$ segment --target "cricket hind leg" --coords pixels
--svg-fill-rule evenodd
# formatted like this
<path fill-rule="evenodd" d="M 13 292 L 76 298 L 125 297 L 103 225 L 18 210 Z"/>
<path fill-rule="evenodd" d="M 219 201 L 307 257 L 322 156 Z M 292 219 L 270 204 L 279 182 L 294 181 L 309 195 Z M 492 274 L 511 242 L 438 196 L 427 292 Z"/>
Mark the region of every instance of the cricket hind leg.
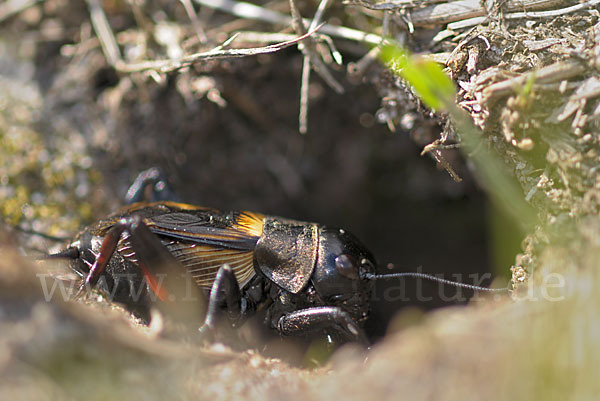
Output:
<path fill-rule="evenodd" d="M 136 264 L 142 272 L 154 296 L 155 303 L 164 314 L 175 316 L 204 315 L 207 303 L 205 295 L 200 288 L 196 285 L 188 272 L 176 259 L 162 243 L 158 237 L 150 230 L 139 216 L 131 216 L 119 220 L 105 235 L 96 259 L 78 292 L 78 296 L 87 288 L 96 284 L 100 277 L 105 273 L 108 263 L 115 253 L 122 234 L 125 233 L 137 260 Z"/>
<path fill-rule="evenodd" d="M 120 220 L 105 236 L 100 252 L 85 281 L 82 288 L 94 283 L 104 271 L 110 258 L 114 254 L 121 234 L 127 232 L 133 249 L 139 260 L 139 265 L 153 293 L 163 301 L 173 298 L 173 293 L 160 286 L 157 277 L 169 273 L 173 274 L 173 266 L 177 266 L 180 274 L 185 270 L 159 240 L 138 217 L 134 216 Z M 218 271 L 207 302 L 203 292 L 192 281 L 188 274 L 186 287 L 189 295 L 189 281 L 195 290 L 193 296 L 184 298 L 192 302 L 198 297 L 202 298 L 203 311 L 199 316 L 204 316 L 203 323 L 199 330 L 203 341 L 213 341 L 224 337 L 225 331 L 242 323 L 246 316 L 245 304 L 238 282 L 231 268 L 224 264 Z M 179 198 L 171 188 L 165 174 L 156 166 L 140 173 L 129 188 L 125 198 L 127 204 L 138 202 L 173 201 L 178 202 Z"/>
<path fill-rule="evenodd" d="M 156 167 L 153 167 L 140 173 L 136 178 L 129 188 L 125 197 L 125 203 L 130 204 L 144 201 L 148 202 L 167 201 L 179 202 L 179 198 L 169 185 L 167 177 L 162 170 Z"/>

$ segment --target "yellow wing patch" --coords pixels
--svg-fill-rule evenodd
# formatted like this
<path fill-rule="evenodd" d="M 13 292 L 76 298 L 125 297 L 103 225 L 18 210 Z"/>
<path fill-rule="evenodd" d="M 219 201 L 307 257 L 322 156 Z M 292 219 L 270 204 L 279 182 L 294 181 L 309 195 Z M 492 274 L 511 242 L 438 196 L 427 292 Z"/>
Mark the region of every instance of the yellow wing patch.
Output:
<path fill-rule="evenodd" d="M 233 219 L 229 220 L 230 227 L 221 228 L 213 227 L 204 215 L 186 215 L 184 211 L 203 210 L 213 210 L 208 208 L 171 202 L 137 203 L 124 210 L 127 214 L 147 208 L 167 207 L 176 210 L 165 214 L 154 215 L 144 219 L 145 224 L 156 234 L 160 236 L 163 243 L 177 260 L 192 276 L 199 286 L 210 288 L 215 280 L 218 269 L 224 264 L 229 264 L 241 288 L 243 288 L 255 274 L 254 265 L 254 246 L 256 242 L 263 234 L 264 215 L 251 212 L 236 212 Z M 132 248 L 126 233 L 120 240 L 117 249 L 122 256 L 133 263 L 139 262 L 137 256 Z M 117 220 L 114 218 L 101 227 L 107 230 Z M 212 240 L 214 244 L 205 244 Z"/>
<path fill-rule="evenodd" d="M 248 234 L 254 236 L 258 237 L 262 236 L 263 231 L 263 227 L 264 215 L 257 213 L 249 212 L 243 211 L 245 212 L 241 212 L 236 220 L 236 226 L 235 228 Z"/>
<path fill-rule="evenodd" d="M 188 271 L 199 286 L 207 288 L 211 288 L 216 276 L 218 269 L 224 264 L 229 264 L 232 269 L 241 289 L 242 289 L 255 274 L 253 259 L 254 255 L 253 251 L 245 251 L 215 248 L 208 245 L 201 245 L 194 243 L 186 243 L 175 241 L 164 244 L 173 255 L 178 262 Z M 121 238 L 117 250 L 124 258 L 134 263 L 138 263 L 138 259 L 130 244 L 128 238 Z"/>
<path fill-rule="evenodd" d="M 229 264 L 241 288 L 243 288 L 255 274 L 253 262 L 253 251 L 245 251 L 226 249 L 221 249 L 206 245 L 202 245 L 193 243 L 186 243 L 176 242 L 167 246 L 177 260 L 181 263 L 192 276 L 198 285 L 202 287 L 210 288 L 215 280 L 218 269 L 224 264 Z"/>

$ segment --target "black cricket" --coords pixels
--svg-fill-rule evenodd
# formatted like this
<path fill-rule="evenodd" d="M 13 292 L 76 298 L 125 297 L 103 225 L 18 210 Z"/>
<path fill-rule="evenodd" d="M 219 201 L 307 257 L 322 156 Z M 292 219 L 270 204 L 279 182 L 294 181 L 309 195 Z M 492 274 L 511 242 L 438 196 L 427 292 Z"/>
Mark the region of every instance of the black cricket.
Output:
<path fill-rule="evenodd" d="M 375 257 L 354 235 L 342 229 L 249 212 L 225 211 L 169 201 L 174 198 L 159 170 L 151 169 L 140 174 L 128 192 L 126 199 L 131 205 L 81 231 L 66 249 L 49 257 L 70 259 L 71 268 L 85 279 L 79 292 L 101 280 L 114 301 L 133 309 L 149 307 L 152 296 L 161 300 L 157 302 L 177 305 L 183 289 L 189 290 L 189 282 L 195 283 L 193 290 L 203 299 L 204 322 L 199 332 L 212 338 L 222 325 L 238 326 L 261 309 L 266 308 L 265 323 L 283 336 L 310 335 L 321 332 L 338 342 L 356 342 L 369 345 L 362 328 L 369 315 L 371 294 L 376 279 L 410 276 L 434 280 L 475 290 L 493 290 L 487 288 L 452 282 L 417 273 L 377 274 Z M 152 202 L 140 202 L 149 191 Z M 145 291 L 133 291 L 141 285 Z"/>

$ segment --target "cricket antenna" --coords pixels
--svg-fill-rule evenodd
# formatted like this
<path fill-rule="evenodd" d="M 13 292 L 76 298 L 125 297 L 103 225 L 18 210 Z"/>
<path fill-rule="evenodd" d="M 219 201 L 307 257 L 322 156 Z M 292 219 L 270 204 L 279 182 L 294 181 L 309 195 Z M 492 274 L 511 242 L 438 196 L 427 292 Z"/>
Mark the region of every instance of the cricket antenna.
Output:
<path fill-rule="evenodd" d="M 450 285 L 455 287 L 464 288 L 476 291 L 493 292 L 506 292 L 510 291 L 508 287 L 500 288 L 490 288 L 469 284 L 449 280 L 441 278 L 428 274 L 416 272 L 402 272 L 398 273 L 392 273 L 378 274 L 366 273 L 365 278 L 372 280 L 376 280 L 408 277 L 419 278 L 437 282 L 443 284 Z M 393 265 L 389 263 L 388 267 L 393 267 Z"/>

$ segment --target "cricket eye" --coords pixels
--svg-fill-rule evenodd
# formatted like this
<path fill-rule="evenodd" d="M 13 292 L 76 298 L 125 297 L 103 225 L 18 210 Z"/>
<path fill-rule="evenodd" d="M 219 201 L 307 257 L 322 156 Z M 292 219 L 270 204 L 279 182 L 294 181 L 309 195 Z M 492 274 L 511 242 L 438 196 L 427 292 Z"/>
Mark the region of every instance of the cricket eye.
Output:
<path fill-rule="evenodd" d="M 347 254 L 343 254 L 336 257 L 335 262 L 335 266 L 338 272 L 343 276 L 347 278 L 355 280 L 359 278 L 357 266 L 353 257 Z"/>

